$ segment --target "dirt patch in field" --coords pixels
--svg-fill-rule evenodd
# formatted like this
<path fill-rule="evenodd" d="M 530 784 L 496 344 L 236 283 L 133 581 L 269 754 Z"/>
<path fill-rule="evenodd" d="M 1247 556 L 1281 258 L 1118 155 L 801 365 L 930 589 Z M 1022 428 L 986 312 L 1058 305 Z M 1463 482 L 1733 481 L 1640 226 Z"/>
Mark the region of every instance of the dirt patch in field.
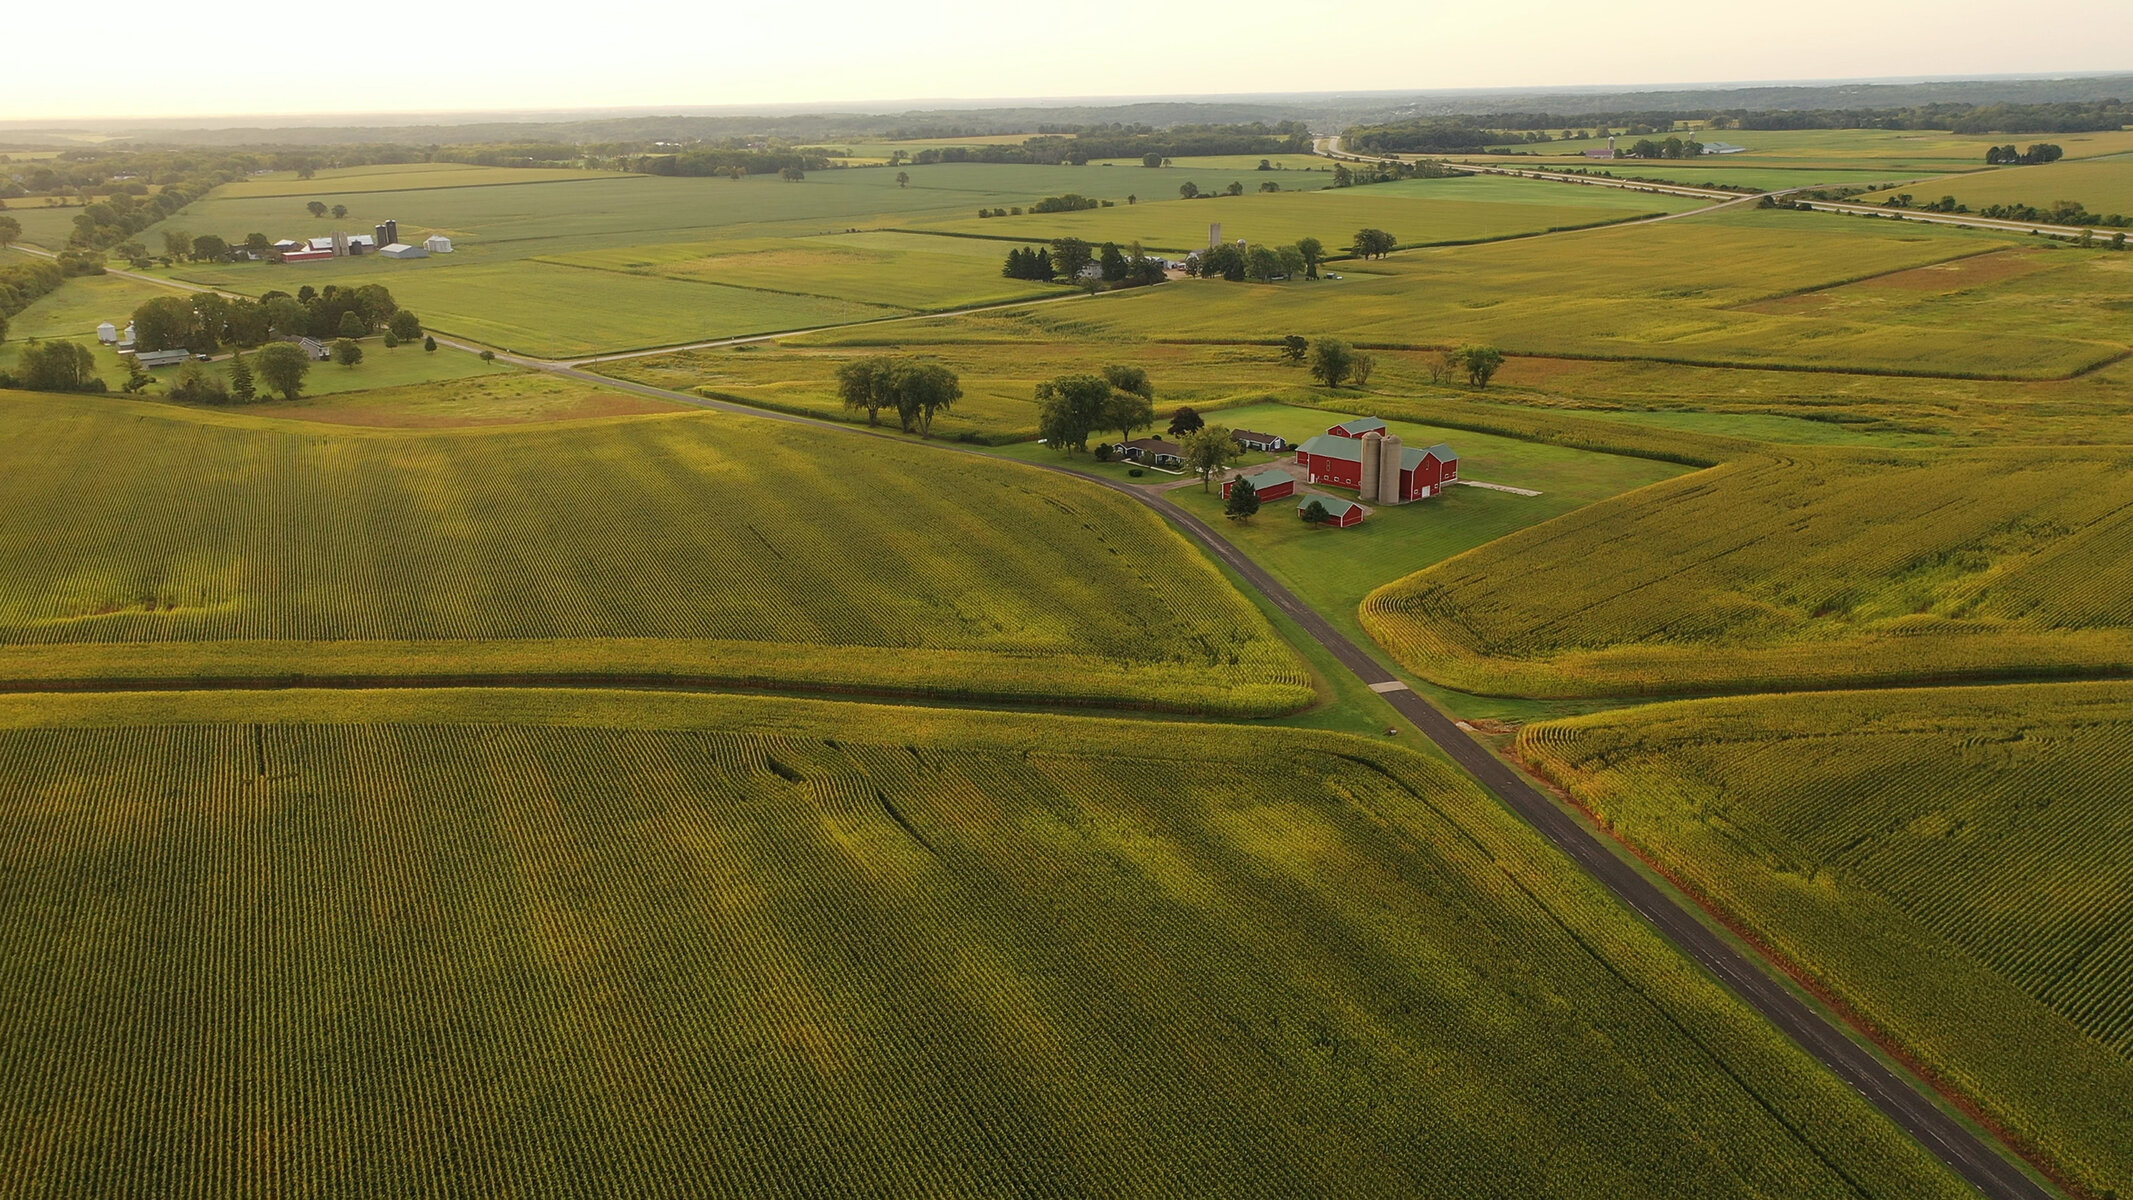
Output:
<path fill-rule="evenodd" d="M 644 396 L 620 392 L 595 391 L 573 395 L 517 397 L 507 402 L 459 402 L 443 399 L 410 402 L 369 400 L 362 393 L 256 406 L 245 411 L 260 415 L 322 423 L 381 428 L 453 428 L 565 421 L 683 411 L 688 406 Z"/>

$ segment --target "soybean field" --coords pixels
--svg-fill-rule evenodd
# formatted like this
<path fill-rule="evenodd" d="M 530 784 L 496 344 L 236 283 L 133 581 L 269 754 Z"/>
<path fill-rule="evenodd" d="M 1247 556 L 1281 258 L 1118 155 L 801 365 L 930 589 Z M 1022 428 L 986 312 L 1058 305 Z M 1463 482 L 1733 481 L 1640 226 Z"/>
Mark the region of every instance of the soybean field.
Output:
<path fill-rule="evenodd" d="M 2044 1149 L 2096 1195 L 2133 1185 L 2133 1126 L 2124 1118 L 2133 1080 L 2133 816 L 2125 801 L 2133 760 L 2133 685 L 2105 683 L 1805 695 L 1679 702 L 1528 726 L 1517 751 L 1559 780 L 1616 831 L 1798 965 L 1942 1078 L 1953 1082 L 2019 1139 Z"/>
<path fill-rule="evenodd" d="M 711 1196 L 978 1194 L 1959 1197 L 1964 1191 L 1932 1160 L 1445 766 L 1369 740 L 1286 731 L 996 716 L 699 696 L 282 693 L 0 700 L 0 764 L 10 782 L 0 903 L 0 1010 L 27 1016 L 0 1025 L 0 1181 L 15 1195 L 226 1194 L 258 1184 L 323 1195 L 452 1194 Z"/>

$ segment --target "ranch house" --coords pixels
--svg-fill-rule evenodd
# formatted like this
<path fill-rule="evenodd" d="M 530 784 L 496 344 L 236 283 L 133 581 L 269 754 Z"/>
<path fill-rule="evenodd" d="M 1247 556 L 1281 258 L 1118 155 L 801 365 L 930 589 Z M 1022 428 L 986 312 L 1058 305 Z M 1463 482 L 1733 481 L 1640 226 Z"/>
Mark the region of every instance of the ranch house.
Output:
<path fill-rule="evenodd" d="M 1298 499 L 1297 510 L 1301 517 L 1313 503 L 1318 504 L 1327 514 L 1330 519 L 1325 523 L 1335 527 L 1344 528 L 1360 524 L 1364 518 L 1365 510 L 1363 506 L 1352 501 L 1331 497 L 1312 495 L 1305 495 Z"/>
<path fill-rule="evenodd" d="M 1359 438 L 1325 434 L 1309 439 L 1298 448 L 1296 461 L 1305 468 L 1310 483 L 1354 489 L 1367 501 L 1378 503 L 1403 503 L 1435 496 L 1457 480 L 1457 456 L 1448 444 L 1439 443 L 1426 448 L 1405 448 L 1397 436 L 1383 436 L 1371 431 Z"/>
<path fill-rule="evenodd" d="M 1240 429 L 1232 431 L 1232 438 L 1243 448 L 1247 450 L 1278 453 L 1287 450 L 1290 445 L 1287 440 L 1279 435 L 1257 431 Z"/>
<path fill-rule="evenodd" d="M 1113 444 L 1114 456 L 1136 462 L 1157 466 L 1182 466 L 1182 448 L 1162 438 L 1146 437 Z"/>
<path fill-rule="evenodd" d="M 1239 476 L 1223 482 L 1221 495 L 1225 500 L 1229 498 L 1237 477 L 1248 481 L 1256 492 L 1260 500 L 1265 501 L 1289 497 L 1295 494 L 1296 482 L 1293 476 L 1284 471 L 1270 468 Z"/>
<path fill-rule="evenodd" d="M 1358 439 L 1371 432 L 1384 433 L 1387 428 L 1386 422 L 1372 417 L 1353 419 L 1331 427 L 1326 431 L 1329 436 Z"/>

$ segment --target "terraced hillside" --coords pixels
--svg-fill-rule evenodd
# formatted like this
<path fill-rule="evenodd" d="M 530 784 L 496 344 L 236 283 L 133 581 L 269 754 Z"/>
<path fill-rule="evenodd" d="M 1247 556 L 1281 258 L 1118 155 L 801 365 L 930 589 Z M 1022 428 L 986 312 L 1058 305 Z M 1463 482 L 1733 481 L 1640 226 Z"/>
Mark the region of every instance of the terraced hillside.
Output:
<path fill-rule="evenodd" d="M 1446 767 L 1374 741 L 1290 731 L 969 714 L 697 696 L 292 693 L 0 701 L 0 767 L 11 784 L 0 850 L 10 885 L 0 897 L 0 1011 L 36 1016 L 0 1023 L 0 1179 L 18 1194 L 227 1193 L 266 1177 L 293 1193 L 481 1192 L 506 1179 L 519 1195 L 1071 1195 L 1957 1197 L 1962 1191 L 1913 1145 Z"/>
<path fill-rule="evenodd" d="M 2133 1128 L 2124 1119 L 2133 1079 L 2133 823 L 2125 780 L 2133 768 L 2133 684 L 2108 683 L 1824 694 L 1679 702 L 1527 727 L 1517 747 L 1629 840 L 1793 961 L 2024 1140 L 2043 1147 L 2100 1196 L 2133 1185 Z"/>

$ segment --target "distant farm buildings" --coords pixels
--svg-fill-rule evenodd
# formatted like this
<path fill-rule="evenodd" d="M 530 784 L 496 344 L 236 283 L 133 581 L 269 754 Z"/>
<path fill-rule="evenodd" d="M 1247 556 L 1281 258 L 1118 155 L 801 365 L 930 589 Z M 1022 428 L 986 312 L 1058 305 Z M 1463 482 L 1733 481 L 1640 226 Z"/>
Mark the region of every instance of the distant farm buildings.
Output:
<path fill-rule="evenodd" d="M 134 356 L 136 362 L 144 368 L 156 368 L 174 365 L 186 361 L 190 356 L 190 352 L 183 348 L 139 352 Z"/>
<path fill-rule="evenodd" d="M 428 257 L 430 252 L 426 248 L 397 242 L 383 246 L 379 253 L 382 257 L 398 259 L 415 259 Z"/>
<path fill-rule="evenodd" d="M 423 248 L 433 254 L 447 254 L 455 252 L 451 241 L 447 236 L 433 234 L 424 241 Z"/>
<path fill-rule="evenodd" d="M 371 234 L 351 234 L 337 231 L 331 234 L 302 240 L 284 239 L 273 243 L 269 257 L 284 262 L 313 262 L 375 253 L 383 257 L 398 259 L 421 259 L 433 254 L 448 254 L 454 252 L 450 239 L 442 235 L 432 235 L 419 244 L 401 241 L 397 220 L 388 220 L 376 226 Z"/>
<path fill-rule="evenodd" d="M 1396 504 L 1432 497 L 1457 480 L 1457 458 L 1449 445 L 1440 443 L 1424 448 L 1406 448 L 1399 437 L 1370 429 L 1359 437 L 1330 434 L 1312 437 L 1298 448 L 1296 461 L 1304 467 L 1311 483 L 1355 489 L 1363 500 L 1375 503 Z"/>
<path fill-rule="evenodd" d="M 97 327 L 97 335 L 99 342 L 105 345 L 116 345 L 119 340 L 118 330 L 114 323 L 104 322 Z"/>

